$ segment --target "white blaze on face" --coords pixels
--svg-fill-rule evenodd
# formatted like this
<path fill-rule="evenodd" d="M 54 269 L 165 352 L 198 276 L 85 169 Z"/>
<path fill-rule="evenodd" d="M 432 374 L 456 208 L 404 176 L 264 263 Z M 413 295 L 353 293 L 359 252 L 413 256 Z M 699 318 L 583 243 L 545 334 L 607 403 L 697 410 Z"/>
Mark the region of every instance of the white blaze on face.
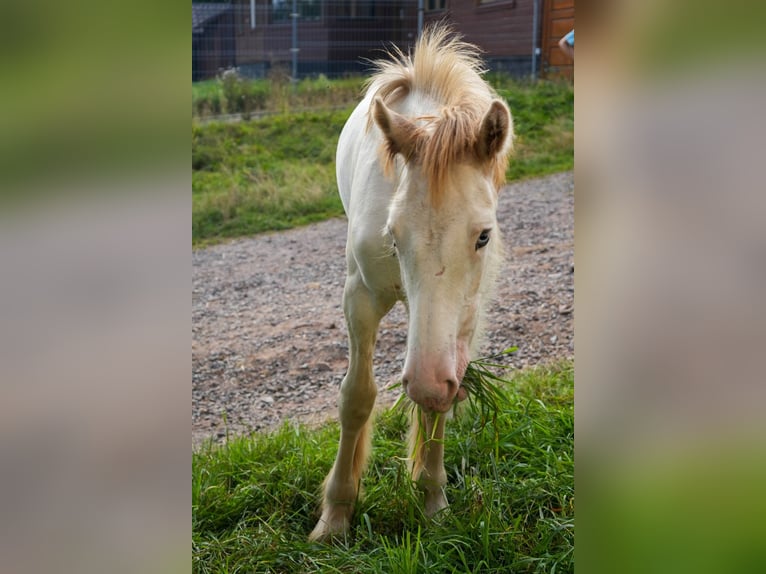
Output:
<path fill-rule="evenodd" d="M 465 398 L 465 393 L 459 387 L 469 361 L 480 312 L 493 279 L 500 238 L 495 214 L 496 194 L 488 177 L 472 166 L 460 165 L 454 168 L 447 186 L 439 192 L 438 208 L 431 206 L 427 187 L 417 173 L 410 172 L 391 207 L 387 231 L 395 243 L 409 314 L 407 354 L 402 379 L 405 390 L 412 400 L 428 410 L 443 412 L 449 409 L 455 398 Z"/>
<path fill-rule="evenodd" d="M 384 167 L 390 168 L 395 157 L 404 161 L 396 193 L 389 208 L 387 230 L 398 254 L 402 284 L 409 310 L 408 346 L 402 381 L 408 396 L 426 410 L 442 412 L 449 410 L 455 398 L 466 398 L 459 388 L 476 338 L 477 324 L 499 260 L 499 232 L 496 219 L 497 196 L 494 183 L 498 168 L 502 168 L 512 139 L 512 120 L 507 106 L 499 100 L 492 100 L 474 134 L 468 134 L 463 124 L 443 123 L 453 131 L 434 132 L 389 109 L 382 99 L 375 97 L 371 109 L 372 117 L 383 135 Z M 461 132 L 463 148 L 455 149 L 455 139 L 449 136 Z M 429 189 L 429 185 L 438 185 L 439 189 Z"/>

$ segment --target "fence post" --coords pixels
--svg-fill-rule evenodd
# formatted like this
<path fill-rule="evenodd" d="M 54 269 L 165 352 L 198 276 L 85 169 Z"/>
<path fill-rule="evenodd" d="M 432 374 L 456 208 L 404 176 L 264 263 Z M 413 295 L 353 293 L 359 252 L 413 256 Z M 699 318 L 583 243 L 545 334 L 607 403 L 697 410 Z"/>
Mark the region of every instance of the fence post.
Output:
<path fill-rule="evenodd" d="M 417 38 L 420 38 L 423 30 L 423 24 L 424 4 L 424 0 L 418 0 L 418 4 L 417 8 L 418 12 L 417 17 Z"/>
<path fill-rule="evenodd" d="M 537 62 L 540 52 L 540 48 L 538 47 L 539 21 L 539 0 L 534 0 L 533 23 L 532 39 L 533 37 L 532 56 L 531 73 L 532 79 L 537 80 Z"/>
<path fill-rule="evenodd" d="M 297 90 L 297 76 L 298 46 L 298 32 L 297 30 L 298 14 L 297 0 L 292 0 L 292 45 L 291 49 L 292 57 L 292 78 L 293 90 Z"/>

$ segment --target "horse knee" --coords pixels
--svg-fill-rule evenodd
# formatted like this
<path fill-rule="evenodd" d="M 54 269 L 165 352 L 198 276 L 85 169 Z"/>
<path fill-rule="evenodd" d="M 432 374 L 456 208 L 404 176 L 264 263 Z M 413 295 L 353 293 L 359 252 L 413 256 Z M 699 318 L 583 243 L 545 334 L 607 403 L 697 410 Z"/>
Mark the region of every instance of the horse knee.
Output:
<path fill-rule="evenodd" d="M 375 403 L 377 392 L 376 385 L 372 384 L 364 388 L 356 388 L 352 389 L 347 386 L 341 389 L 341 394 L 339 402 L 339 414 L 342 425 L 346 428 L 358 429 L 364 426 L 368 420 Z"/>

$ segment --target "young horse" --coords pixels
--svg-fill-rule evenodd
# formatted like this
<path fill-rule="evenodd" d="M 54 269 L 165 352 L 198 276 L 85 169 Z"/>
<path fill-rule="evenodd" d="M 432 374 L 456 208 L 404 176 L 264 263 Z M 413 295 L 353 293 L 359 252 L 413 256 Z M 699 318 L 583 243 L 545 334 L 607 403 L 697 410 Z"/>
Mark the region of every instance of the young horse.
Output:
<path fill-rule="evenodd" d="M 410 318 L 402 385 L 409 398 L 422 407 L 423 418 L 413 417 L 411 474 L 425 492 L 425 511 L 429 517 L 448 505 L 443 489 L 446 479 L 443 461 L 444 415 L 455 401 L 466 398 L 460 384 L 477 342 L 481 318 L 501 257 L 501 244 L 496 217 L 497 194 L 503 179 L 513 134 L 512 119 L 507 105 L 496 97 L 479 75 L 482 71 L 477 48 L 456 38 L 446 28 L 434 28 L 422 35 L 411 58 L 396 50 L 391 61 L 379 61 L 364 98 L 343 128 L 337 150 L 337 182 L 348 219 L 347 272 L 343 302 L 349 335 L 349 367 L 340 389 L 339 406 L 341 434 L 336 461 L 325 481 L 321 516 L 309 538 L 320 541 L 347 531 L 370 446 L 370 415 L 376 395 L 372 361 L 379 322 L 399 299 L 405 303 Z"/>

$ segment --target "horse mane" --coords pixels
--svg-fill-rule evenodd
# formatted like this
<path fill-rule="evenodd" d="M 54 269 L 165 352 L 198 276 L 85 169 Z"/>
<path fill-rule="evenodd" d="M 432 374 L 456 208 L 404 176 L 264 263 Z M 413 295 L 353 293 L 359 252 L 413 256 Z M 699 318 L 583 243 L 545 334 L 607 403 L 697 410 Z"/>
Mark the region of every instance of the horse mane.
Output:
<path fill-rule="evenodd" d="M 441 189 L 448 174 L 448 168 L 455 163 L 469 161 L 476 156 L 476 143 L 479 127 L 496 94 L 480 76 L 486 71 L 478 46 L 465 42 L 450 26 L 437 25 L 426 28 L 415 46 L 414 55 L 405 55 L 396 45 L 388 51 L 388 59 L 373 61 L 376 71 L 367 83 L 367 92 L 381 98 L 387 106 L 395 105 L 411 93 L 421 93 L 441 105 L 437 114 L 413 118 L 427 135 L 418 151 L 420 163 L 432 190 Z M 497 189 L 504 183 L 508 150 L 490 159 L 490 169 Z M 395 152 L 383 144 L 381 152 L 384 171 L 390 173 L 395 163 Z M 368 114 L 368 128 L 373 123 L 372 114 Z"/>

